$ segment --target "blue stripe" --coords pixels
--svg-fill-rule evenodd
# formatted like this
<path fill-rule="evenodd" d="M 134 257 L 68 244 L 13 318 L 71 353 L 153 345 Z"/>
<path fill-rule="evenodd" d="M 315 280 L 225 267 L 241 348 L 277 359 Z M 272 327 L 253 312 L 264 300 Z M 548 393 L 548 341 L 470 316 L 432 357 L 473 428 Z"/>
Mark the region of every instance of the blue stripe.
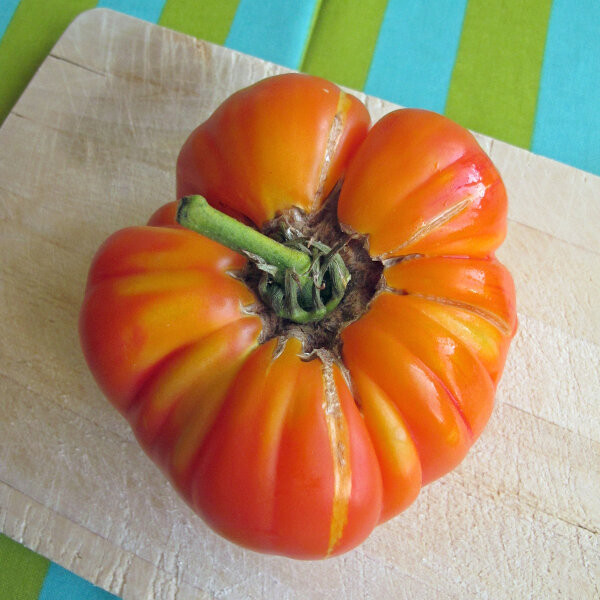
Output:
<path fill-rule="evenodd" d="M 433 3 L 428 0 L 389 0 L 383 20 L 365 88 L 366 93 L 406 106 L 424 108 L 440 112 L 444 110 L 463 23 L 467 0 L 437 0 Z"/>
<path fill-rule="evenodd" d="M 18 5 L 20 0 L 3 0 L 0 3 L 0 39 L 3 36 L 9 24 Z"/>
<path fill-rule="evenodd" d="M 162 13 L 166 0 L 99 0 L 97 7 L 107 8 L 157 24 Z"/>
<path fill-rule="evenodd" d="M 549 22 L 532 144 L 532 151 L 600 175 L 600 2 L 596 0 L 554 0 Z"/>
<path fill-rule="evenodd" d="M 310 32 L 313 15 L 317 5 L 317 0 L 240 0 L 226 43 L 227 47 L 291 68 L 299 68 L 307 37 Z"/>
<path fill-rule="evenodd" d="M 38 600 L 118 600 L 118 597 L 92 584 L 71 572 L 61 567 L 55 563 L 51 563 L 44 581 L 42 587 Z"/>

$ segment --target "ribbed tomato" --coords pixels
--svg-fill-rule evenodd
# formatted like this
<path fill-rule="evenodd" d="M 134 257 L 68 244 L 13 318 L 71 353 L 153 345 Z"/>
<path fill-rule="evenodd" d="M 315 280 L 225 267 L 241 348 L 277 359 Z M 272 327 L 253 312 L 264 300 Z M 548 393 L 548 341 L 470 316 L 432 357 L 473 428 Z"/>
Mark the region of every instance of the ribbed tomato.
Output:
<path fill-rule="evenodd" d="M 229 97 L 185 142 L 177 163 L 178 197 L 185 200 L 161 207 L 146 226 L 117 231 L 99 250 L 91 267 L 80 320 L 81 343 L 89 365 L 104 393 L 127 418 L 143 447 L 162 468 L 190 505 L 221 535 L 252 549 L 300 558 L 319 558 L 343 553 L 363 541 L 377 524 L 389 519 L 413 502 L 422 486 L 457 466 L 481 432 L 491 414 L 495 392 L 516 326 L 515 292 L 510 274 L 493 255 L 506 233 L 506 193 L 498 172 L 470 133 L 442 116 L 422 110 L 396 110 L 371 127 L 365 105 L 327 81 L 306 75 L 290 74 L 266 79 Z M 203 195 L 207 224 L 199 225 L 188 202 L 190 195 Z"/>

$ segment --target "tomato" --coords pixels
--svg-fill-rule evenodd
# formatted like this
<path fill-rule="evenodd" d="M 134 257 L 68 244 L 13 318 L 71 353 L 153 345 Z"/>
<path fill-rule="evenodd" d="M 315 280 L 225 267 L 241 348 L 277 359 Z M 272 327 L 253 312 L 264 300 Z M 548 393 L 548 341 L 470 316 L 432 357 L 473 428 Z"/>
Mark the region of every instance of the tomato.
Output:
<path fill-rule="evenodd" d="M 457 466 L 488 422 L 510 342 L 517 328 L 514 286 L 509 272 L 493 255 L 506 233 L 507 194 L 497 170 L 469 132 L 438 114 L 410 108 L 391 112 L 371 128 L 367 109 L 354 97 L 316 76 L 289 74 L 266 79 L 229 97 L 184 143 L 177 162 L 177 195 L 184 200 L 161 207 L 146 225 L 119 230 L 102 245 L 92 262 L 80 319 L 80 338 L 86 359 L 102 391 L 129 421 L 142 447 L 157 462 L 189 504 L 219 534 L 250 549 L 298 558 L 320 558 L 340 554 L 360 544 L 376 526 L 410 506 L 423 486 Z M 192 195 L 206 198 L 198 210 L 211 224 L 197 225 Z"/>

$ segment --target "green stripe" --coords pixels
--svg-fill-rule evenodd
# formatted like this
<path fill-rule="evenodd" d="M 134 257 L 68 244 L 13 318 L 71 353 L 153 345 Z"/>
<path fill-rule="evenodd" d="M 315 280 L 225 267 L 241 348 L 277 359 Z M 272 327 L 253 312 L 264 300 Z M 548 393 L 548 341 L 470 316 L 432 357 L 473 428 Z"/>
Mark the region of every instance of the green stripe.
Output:
<path fill-rule="evenodd" d="M 310 25 L 307 33 L 298 68 L 302 68 L 304 64 L 308 50 L 309 45 L 313 36 L 316 25 L 321 11 L 321 7 L 323 3 L 323 0 L 316 0 L 315 5 L 314 11 L 312 16 Z"/>
<path fill-rule="evenodd" d="M 457 58 L 453 72 L 445 111 L 448 116 L 471 129 L 525 148 L 530 146 L 533 131 L 537 98 L 547 29 L 550 12 L 551 0 L 525 0 L 521 2 L 491 2 L 487 0 L 469 0 L 466 12 Z"/>
<path fill-rule="evenodd" d="M 302 71 L 317 75 L 355 89 L 362 89 L 366 81 L 376 42 L 388 0 L 323 0 L 301 68 Z"/>
<path fill-rule="evenodd" d="M 50 564 L 50 561 L 0 533 L 0 598 L 14 600 L 37 600 Z"/>
<path fill-rule="evenodd" d="M 0 42 L 0 123 L 4 120 L 39 67 L 56 42 L 70 23 L 80 13 L 97 5 L 95 0 L 21 0 L 5 33 Z"/>
<path fill-rule="evenodd" d="M 228 34 L 240 0 L 225 0 L 206 2 L 200 2 L 189 0 L 167 0 L 158 24 L 200 39 L 219 44 L 224 44 Z"/>

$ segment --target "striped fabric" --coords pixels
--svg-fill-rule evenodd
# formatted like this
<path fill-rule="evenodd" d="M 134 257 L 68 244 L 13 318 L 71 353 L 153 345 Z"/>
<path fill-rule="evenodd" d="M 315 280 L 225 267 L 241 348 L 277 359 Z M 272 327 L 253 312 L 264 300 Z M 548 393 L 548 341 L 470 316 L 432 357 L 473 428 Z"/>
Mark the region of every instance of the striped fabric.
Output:
<path fill-rule="evenodd" d="M 15 542 L 0 533 L 0 599 L 5 600 L 118 600 L 116 596 L 97 587 L 67 570 Z"/>
<path fill-rule="evenodd" d="M 35 71 L 67 25 L 80 12 L 97 6 L 109 8 L 308 73 L 320 75 L 336 82 L 406 106 L 418 106 L 442 112 L 471 129 L 600 175 L 600 2 L 593 0 L 353 0 L 0 0 L 0 122 L 7 115 Z"/>
<path fill-rule="evenodd" d="M 405 106 L 417 106 L 444 113 L 469 128 L 585 170 L 600 175 L 600 0 L 369 0 L 0 0 L 0 123 L 4 120 L 34 73 L 69 23 L 81 12 L 98 6 L 109 8 L 299 70 L 311 73 Z M 0 598 L 39 599 L 102 599 L 115 598 L 0 534 Z"/>

